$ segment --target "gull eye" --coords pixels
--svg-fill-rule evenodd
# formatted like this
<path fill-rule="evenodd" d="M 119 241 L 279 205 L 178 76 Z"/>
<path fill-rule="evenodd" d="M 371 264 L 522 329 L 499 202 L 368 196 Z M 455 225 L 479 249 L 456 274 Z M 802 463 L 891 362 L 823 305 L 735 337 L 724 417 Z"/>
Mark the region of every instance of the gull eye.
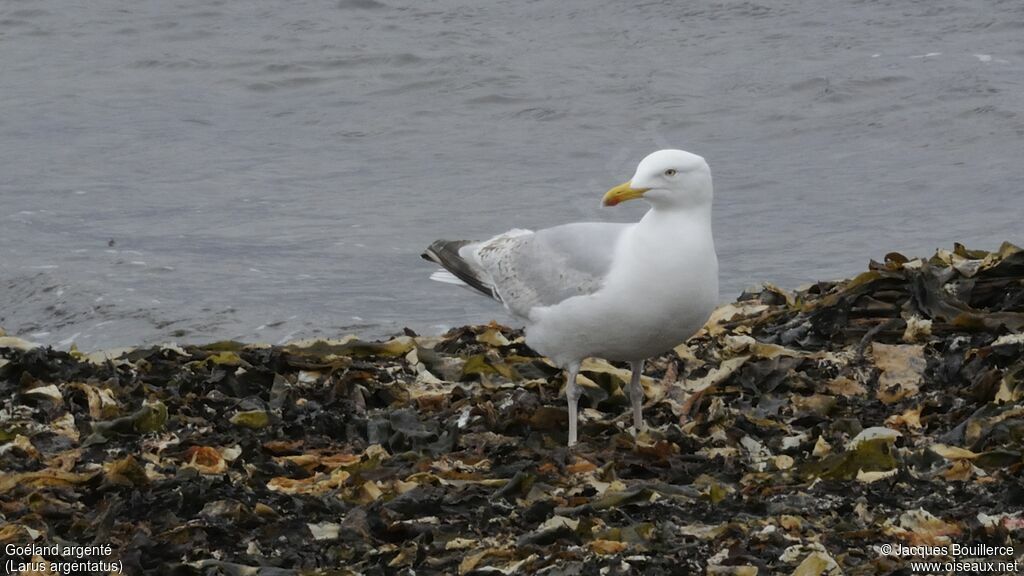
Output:
<path fill-rule="evenodd" d="M 677 170 L 675 169 L 668 169 L 663 173 L 667 176 L 674 176 L 677 172 Z"/>

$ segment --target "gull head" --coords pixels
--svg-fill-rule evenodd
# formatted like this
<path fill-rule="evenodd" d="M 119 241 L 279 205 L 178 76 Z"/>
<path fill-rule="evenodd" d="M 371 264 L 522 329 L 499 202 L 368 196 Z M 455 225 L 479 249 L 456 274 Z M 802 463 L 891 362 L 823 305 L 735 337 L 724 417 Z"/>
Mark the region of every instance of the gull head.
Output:
<path fill-rule="evenodd" d="M 613 188 L 606 193 L 602 202 L 604 206 L 613 206 L 625 201 L 639 198 L 645 200 L 656 209 L 686 209 L 692 207 L 708 205 L 712 202 L 713 189 L 710 169 L 703 157 L 682 150 L 666 149 L 651 153 L 640 162 L 631 180 Z"/>

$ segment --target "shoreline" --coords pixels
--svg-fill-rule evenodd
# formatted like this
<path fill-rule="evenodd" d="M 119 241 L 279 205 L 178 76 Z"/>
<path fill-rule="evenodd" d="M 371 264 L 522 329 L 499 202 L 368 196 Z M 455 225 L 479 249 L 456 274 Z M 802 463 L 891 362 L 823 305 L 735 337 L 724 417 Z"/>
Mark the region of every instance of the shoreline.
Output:
<path fill-rule="evenodd" d="M 988 562 L 1024 560 L 1024 311 L 1024 252 L 1008 243 L 991 253 L 956 246 L 925 259 L 892 254 L 852 279 L 785 292 L 768 284 L 718 308 L 701 334 L 648 364 L 644 380 L 648 429 L 635 438 L 628 431 L 625 367 L 591 358 L 583 367 L 580 446 L 565 448 L 566 419 L 560 372 L 525 346 L 520 332 L 496 324 L 458 327 L 441 336 L 402 336 L 386 341 L 308 341 L 276 346 L 221 342 L 202 346 L 174 344 L 95 354 L 27 347 L 0 332 L 0 396 L 12 398 L 0 415 L 0 544 L 110 545 L 113 553 L 93 561 L 122 561 L 129 573 L 201 573 L 214 567 L 229 573 L 460 573 L 616 573 L 817 574 L 837 567 L 850 574 L 887 573 L 927 559 L 966 562 L 971 555 L 949 555 L 950 547 L 1015 546 L 1013 554 L 981 555 Z M 880 545 L 906 546 L 908 553 L 882 553 Z"/>

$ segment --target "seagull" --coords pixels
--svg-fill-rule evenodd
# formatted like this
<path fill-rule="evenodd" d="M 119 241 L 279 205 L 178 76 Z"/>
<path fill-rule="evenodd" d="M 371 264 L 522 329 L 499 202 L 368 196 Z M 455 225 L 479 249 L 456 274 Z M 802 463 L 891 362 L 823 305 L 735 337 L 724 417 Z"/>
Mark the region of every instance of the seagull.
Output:
<path fill-rule="evenodd" d="M 605 207 L 640 198 L 651 207 L 636 223 L 576 222 L 539 230 L 513 229 L 483 241 L 437 240 L 421 256 L 443 267 L 431 276 L 432 280 L 469 287 L 503 304 L 508 312 L 524 321 L 526 343 L 566 371 L 566 395 L 569 419 L 568 446 L 577 444 L 577 405 L 582 392 L 576 381 L 583 359 L 591 357 L 628 362 L 632 370 L 629 388 L 635 434 L 643 428 L 642 408 L 644 393 L 640 380 L 646 358 L 666 352 L 689 338 L 702 327 L 718 302 L 718 264 L 713 239 L 711 217 L 713 190 L 710 168 L 703 157 L 682 150 L 664 149 L 643 158 L 630 181 L 611 188 L 601 199 Z"/>

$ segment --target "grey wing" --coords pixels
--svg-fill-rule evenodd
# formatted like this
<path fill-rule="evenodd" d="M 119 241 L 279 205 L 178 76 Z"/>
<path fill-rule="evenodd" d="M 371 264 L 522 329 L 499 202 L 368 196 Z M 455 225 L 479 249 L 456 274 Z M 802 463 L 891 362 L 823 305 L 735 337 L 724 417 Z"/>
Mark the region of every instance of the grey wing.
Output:
<path fill-rule="evenodd" d="M 622 234 L 632 224 L 618 223 L 572 223 L 533 232 L 517 231 L 499 236 L 473 247 L 474 255 L 479 265 L 486 271 L 494 289 L 510 312 L 528 318 L 531 308 L 557 304 L 571 297 L 593 293 L 600 289 L 611 266 L 615 246 Z"/>

